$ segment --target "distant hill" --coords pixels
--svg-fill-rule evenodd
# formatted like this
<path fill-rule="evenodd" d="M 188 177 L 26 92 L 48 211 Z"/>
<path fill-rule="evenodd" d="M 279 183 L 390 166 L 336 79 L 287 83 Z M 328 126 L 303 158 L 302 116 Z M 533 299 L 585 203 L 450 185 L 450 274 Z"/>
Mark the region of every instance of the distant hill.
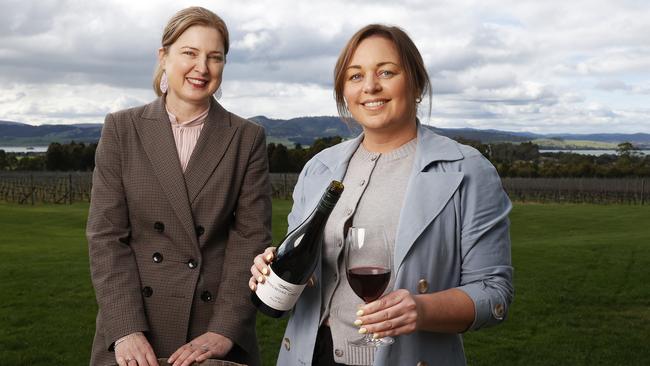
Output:
<path fill-rule="evenodd" d="M 508 142 L 516 143 L 528 141 L 532 141 L 543 148 L 556 149 L 614 149 L 619 142 L 629 141 L 639 148 L 650 149 L 650 134 L 642 133 L 626 134 L 540 134 L 525 132 L 515 132 L 495 130 L 481 130 L 468 128 L 446 129 L 433 127 L 438 134 L 452 138 L 460 137 L 470 140 L 477 140 L 485 143 Z M 305 145 L 311 144 L 317 138 L 337 135 L 346 138 L 355 137 L 360 131 L 359 125 L 353 124 L 349 126 L 339 118 L 331 116 L 307 117 L 301 117 L 289 119 L 273 119 L 263 116 L 249 118 L 265 127 L 269 142 L 281 143 L 291 145 L 298 143 Z M 79 142 L 96 142 L 99 138 L 103 124 L 46 125 L 37 126 L 11 121 L 0 121 L 0 146 L 46 146 L 51 142 L 67 143 L 73 140 Z"/>

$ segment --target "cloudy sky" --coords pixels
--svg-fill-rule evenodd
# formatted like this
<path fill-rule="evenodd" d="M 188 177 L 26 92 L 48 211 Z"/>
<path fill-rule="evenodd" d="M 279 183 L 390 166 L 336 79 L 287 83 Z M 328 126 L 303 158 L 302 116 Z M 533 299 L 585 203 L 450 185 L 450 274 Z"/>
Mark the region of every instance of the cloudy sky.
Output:
<path fill-rule="evenodd" d="M 547 133 L 650 132 L 650 2 L 646 0 L 501 1 L 479 0 L 405 0 L 286 1 L 282 0 L 141 1 L 125 0 L 0 0 L 0 119 L 34 124 L 101 123 L 106 113 L 149 102 L 155 97 L 150 85 L 163 26 L 174 12 L 189 5 L 203 5 L 225 18 L 231 33 L 231 49 L 225 71 L 221 104 L 243 117 L 263 115 L 276 119 L 310 115 L 335 115 L 331 77 L 336 56 L 349 37 L 362 26 L 374 22 L 398 25 L 410 34 L 423 55 L 432 79 L 434 92 L 431 117 L 423 110 L 423 119 L 439 127 L 466 127 Z"/>

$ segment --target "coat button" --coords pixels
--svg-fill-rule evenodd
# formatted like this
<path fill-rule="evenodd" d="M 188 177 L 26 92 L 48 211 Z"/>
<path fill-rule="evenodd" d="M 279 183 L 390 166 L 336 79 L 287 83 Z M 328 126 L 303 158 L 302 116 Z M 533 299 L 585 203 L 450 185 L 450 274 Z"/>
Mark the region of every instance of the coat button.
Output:
<path fill-rule="evenodd" d="M 284 347 L 287 351 L 290 351 L 291 346 L 290 343 L 290 339 L 288 338 L 284 338 L 282 343 Z"/>
<path fill-rule="evenodd" d="M 344 353 L 341 349 L 335 349 L 334 353 L 336 357 L 342 357 Z"/>
<path fill-rule="evenodd" d="M 423 361 L 419 361 L 416 366 L 428 366 L 428 364 L 427 363 Z"/>
<path fill-rule="evenodd" d="M 152 256 L 153 262 L 156 263 L 161 263 L 163 261 L 163 257 L 161 253 L 155 252 Z"/>
<path fill-rule="evenodd" d="M 198 227 L 197 225 L 195 229 L 197 237 L 199 237 L 203 235 L 205 231 L 204 227 L 200 225 Z"/>
<path fill-rule="evenodd" d="M 201 295 L 201 299 L 205 302 L 209 302 L 213 299 L 212 295 L 209 291 L 205 290 L 207 291 L 203 291 Z"/>
<path fill-rule="evenodd" d="M 197 267 L 198 266 L 198 262 L 196 260 L 192 259 L 190 259 L 187 263 L 188 267 L 191 269 L 193 269 Z"/>
<path fill-rule="evenodd" d="M 154 223 L 154 230 L 160 233 L 164 232 L 165 227 L 164 223 L 158 221 Z"/>
<path fill-rule="evenodd" d="M 145 297 L 151 297 L 153 293 L 152 287 L 146 286 L 142 288 L 142 295 Z"/>
<path fill-rule="evenodd" d="M 425 279 L 421 279 L 418 281 L 418 285 L 417 288 L 419 293 L 422 294 L 427 293 L 428 289 L 428 283 Z"/>
<path fill-rule="evenodd" d="M 498 305 L 497 303 L 493 309 L 493 313 L 494 317 L 498 320 L 502 320 L 504 318 L 505 310 L 504 305 L 500 303 Z"/>

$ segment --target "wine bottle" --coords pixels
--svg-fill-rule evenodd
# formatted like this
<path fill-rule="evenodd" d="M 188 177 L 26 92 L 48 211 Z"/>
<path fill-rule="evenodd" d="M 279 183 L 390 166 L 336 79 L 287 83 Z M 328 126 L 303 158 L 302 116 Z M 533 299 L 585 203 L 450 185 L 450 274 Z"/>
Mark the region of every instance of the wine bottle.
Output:
<path fill-rule="evenodd" d="M 315 208 L 305 221 L 287 235 L 282 241 L 277 250 L 276 259 L 269 265 L 270 271 L 263 283 L 258 283 L 256 290 L 251 295 L 251 299 L 254 305 L 263 313 L 274 318 L 278 318 L 293 307 L 315 269 L 321 253 L 323 232 L 328 218 L 340 196 L 344 188 L 342 182 L 332 181 Z"/>

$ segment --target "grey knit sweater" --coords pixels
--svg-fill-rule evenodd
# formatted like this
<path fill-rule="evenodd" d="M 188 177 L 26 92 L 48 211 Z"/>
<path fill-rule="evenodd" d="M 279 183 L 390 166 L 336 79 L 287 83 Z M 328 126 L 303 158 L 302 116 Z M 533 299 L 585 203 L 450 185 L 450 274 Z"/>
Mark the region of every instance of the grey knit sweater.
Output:
<path fill-rule="evenodd" d="M 370 365 L 373 361 L 374 349 L 369 347 L 361 347 L 349 345 L 348 341 L 361 338 L 357 328 L 353 323 L 356 318 L 357 305 L 364 303 L 351 289 L 346 278 L 344 259 L 344 229 L 349 226 L 380 225 L 384 227 L 391 252 L 393 251 L 396 232 L 402 205 L 416 150 L 417 140 L 414 139 L 394 150 L 383 154 L 369 152 L 361 144 L 351 159 L 343 183 L 345 188 L 325 227 L 323 253 L 322 290 L 321 323 L 329 324 L 332 333 L 334 353 L 334 361 L 349 365 Z M 391 291 L 394 277 L 385 291 Z"/>

